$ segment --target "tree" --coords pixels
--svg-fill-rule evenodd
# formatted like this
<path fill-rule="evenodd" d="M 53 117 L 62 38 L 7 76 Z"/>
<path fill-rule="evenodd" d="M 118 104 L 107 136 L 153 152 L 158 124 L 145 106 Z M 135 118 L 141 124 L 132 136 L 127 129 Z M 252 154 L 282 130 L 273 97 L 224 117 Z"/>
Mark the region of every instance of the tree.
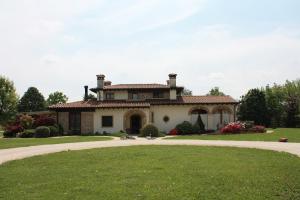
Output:
<path fill-rule="evenodd" d="M 185 96 L 191 96 L 192 95 L 192 91 L 186 88 L 184 88 L 182 92 L 182 95 Z"/>
<path fill-rule="evenodd" d="M 30 87 L 24 94 L 20 101 L 18 105 L 18 111 L 21 112 L 27 112 L 38 111 L 42 111 L 46 109 L 46 104 L 45 100 L 43 96 L 38 90 L 38 89 L 34 87 Z"/>
<path fill-rule="evenodd" d="M 238 116 L 240 120 L 247 121 L 254 121 L 255 124 L 262 125 L 266 125 L 266 118 L 267 108 L 265 96 L 264 92 L 258 89 L 250 89 L 246 95 L 242 97 L 241 103 L 238 112 Z"/>
<path fill-rule="evenodd" d="M 207 95 L 208 96 L 225 96 L 225 94 L 219 90 L 219 87 L 214 87 L 214 89 L 213 87 Z"/>
<path fill-rule="evenodd" d="M 47 105 L 49 106 L 54 105 L 60 103 L 66 103 L 68 101 L 68 97 L 61 92 L 57 91 L 56 92 L 49 94 L 49 96 L 47 100 Z"/>
<path fill-rule="evenodd" d="M 295 80 L 297 81 L 286 81 L 285 86 L 284 84 L 285 97 L 284 108 L 286 112 L 286 114 L 285 123 L 286 127 L 297 127 L 299 124 L 299 116 L 300 96 L 300 80 Z"/>
<path fill-rule="evenodd" d="M 6 78 L 2 76 L 0 76 L 0 124 L 3 124 L 13 118 L 17 110 L 18 96 L 17 96 L 15 88 L 13 82 Z"/>
<path fill-rule="evenodd" d="M 97 99 L 94 95 L 90 93 L 90 95 L 89 93 L 86 99 L 84 95 L 83 99 L 84 101 L 91 100 L 97 100 Z"/>

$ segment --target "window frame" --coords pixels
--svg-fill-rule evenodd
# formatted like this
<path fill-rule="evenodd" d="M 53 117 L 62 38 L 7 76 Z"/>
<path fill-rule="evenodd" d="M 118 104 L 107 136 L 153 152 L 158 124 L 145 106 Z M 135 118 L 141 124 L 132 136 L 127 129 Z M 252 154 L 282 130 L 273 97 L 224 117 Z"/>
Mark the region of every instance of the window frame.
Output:
<path fill-rule="evenodd" d="M 114 100 L 115 99 L 114 94 L 113 92 L 109 92 L 105 93 L 105 99 L 108 100 Z"/>
<path fill-rule="evenodd" d="M 114 125 L 113 120 L 113 116 L 111 115 L 104 115 L 102 116 L 101 117 L 101 126 L 104 128 L 109 128 L 113 127 L 113 123 Z M 111 117 L 111 125 L 103 125 L 103 119 L 106 117 Z"/>

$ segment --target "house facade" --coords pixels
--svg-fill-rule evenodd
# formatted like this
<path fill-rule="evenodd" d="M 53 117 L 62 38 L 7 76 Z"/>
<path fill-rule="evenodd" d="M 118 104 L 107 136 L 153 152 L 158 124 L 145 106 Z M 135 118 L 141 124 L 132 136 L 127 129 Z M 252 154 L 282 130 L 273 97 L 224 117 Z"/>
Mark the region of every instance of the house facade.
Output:
<path fill-rule="evenodd" d="M 184 88 L 176 85 L 177 74 L 170 74 L 166 84 L 118 84 L 114 85 L 109 81 L 105 81 L 105 75 L 97 75 L 97 87 L 89 89 L 97 95 L 97 99 L 92 99 L 50 106 L 49 109 L 55 111 L 57 116 L 57 120 L 64 128 L 65 132 L 72 133 L 110 133 L 117 132 L 121 130 L 135 134 L 145 125 L 150 123 L 155 125 L 161 131 L 168 132 L 178 124 L 184 121 L 188 121 L 195 124 L 200 114 L 206 130 L 216 130 L 228 123 L 236 120 L 236 107 L 238 102 L 229 96 L 183 96 L 182 93 Z M 85 85 L 85 97 L 88 97 L 88 87 Z"/>

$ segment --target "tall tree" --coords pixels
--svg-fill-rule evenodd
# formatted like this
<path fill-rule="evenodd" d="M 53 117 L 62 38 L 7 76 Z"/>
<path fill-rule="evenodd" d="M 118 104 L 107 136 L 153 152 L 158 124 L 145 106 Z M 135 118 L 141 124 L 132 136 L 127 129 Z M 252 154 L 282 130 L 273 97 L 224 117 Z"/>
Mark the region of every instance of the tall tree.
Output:
<path fill-rule="evenodd" d="M 24 94 L 20 101 L 18 105 L 18 111 L 21 112 L 27 112 L 38 111 L 42 111 L 46 109 L 46 104 L 45 100 L 43 96 L 38 90 L 38 89 L 34 87 L 30 87 Z"/>
<path fill-rule="evenodd" d="M 2 76 L 0 76 L 0 124 L 3 124 L 10 120 L 15 114 L 17 110 L 17 106 L 18 98 L 13 82 L 6 78 Z"/>
<path fill-rule="evenodd" d="M 286 113 L 286 117 L 285 122 L 287 127 L 296 127 L 299 125 L 300 125 L 299 115 L 300 95 L 300 85 L 299 80 L 295 81 L 286 81 L 285 86 L 284 84 L 286 99 L 284 106 Z"/>
<path fill-rule="evenodd" d="M 89 95 L 88 93 L 87 99 L 84 95 L 83 99 L 84 101 L 91 100 L 97 100 L 96 96 L 90 93 Z"/>
<path fill-rule="evenodd" d="M 215 87 L 211 89 L 207 95 L 208 96 L 225 96 L 225 94 L 224 93 L 220 91 L 219 87 Z"/>
<path fill-rule="evenodd" d="M 192 91 L 186 88 L 184 88 L 182 92 L 182 95 L 185 96 L 191 96 L 192 95 Z"/>
<path fill-rule="evenodd" d="M 47 106 L 56 105 L 54 104 L 62 103 L 66 103 L 68 101 L 68 97 L 64 94 L 62 92 L 56 91 L 56 92 L 49 94 L 49 96 L 47 100 Z"/>
<path fill-rule="evenodd" d="M 238 115 L 239 119 L 245 121 L 247 120 L 256 122 L 254 123 L 260 125 L 265 125 L 266 123 L 266 117 L 267 109 L 265 96 L 264 92 L 258 89 L 250 89 L 246 95 L 242 97 L 241 103 L 239 108 Z"/>

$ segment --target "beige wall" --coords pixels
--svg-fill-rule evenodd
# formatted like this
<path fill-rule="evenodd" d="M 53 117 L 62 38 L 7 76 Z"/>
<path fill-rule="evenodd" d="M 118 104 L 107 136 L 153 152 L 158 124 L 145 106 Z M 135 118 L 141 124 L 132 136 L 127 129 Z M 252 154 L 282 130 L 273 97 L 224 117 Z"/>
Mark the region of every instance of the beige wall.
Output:
<path fill-rule="evenodd" d="M 193 105 L 161 105 L 157 106 L 151 106 L 151 112 L 154 112 L 154 125 L 158 127 L 161 131 L 169 132 L 171 129 L 175 128 L 177 124 L 181 123 L 184 121 L 188 121 L 194 124 L 196 120 L 196 116 L 190 115 L 189 112 L 191 109 L 199 107 L 200 108 L 205 109 L 209 112 L 208 113 L 207 115 L 201 115 L 203 121 L 206 127 L 204 128 L 209 129 L 216 129 L 219 122 L 219 115 L 211 113 L 215 107 L 217 105 L 201 105 L 197 106 Z M 223 118 L 228 122 L 232 122 L 234 119 L 233 114 L 233 110 L 234 106 L 232 105 L 228 105 L 228 107 L 232 110 L 232 114 L 224 116 Z M 163 117 L 164 119 L 164 115 L 169 117 L 169 121 L 168 122 L 164 122 Z"/>
<path fill-rule="evenodd" d="M 142 111 L 145 113 L 146 119 L 146 123 L 150 122 L 149 121 L 149 109 L 145 108 L 143 109 L 97 109 L 94 113 L 94 132 L 104 133 L 102 132 L 105 131 L 109 133 L 117 132 L 125 129 L 124 124 L 124 116 L 128 111 L 137 110 Z M 113 127 L 102 127 L 102 116 L 113 116 Z"/>
<path fill-rule="evenodd" d="M 64 133 L 67 133 L 69 129 L 69 113 L 67 112 L 58 112 L 58 123 L 61 124 L 64 130 Z"/>

